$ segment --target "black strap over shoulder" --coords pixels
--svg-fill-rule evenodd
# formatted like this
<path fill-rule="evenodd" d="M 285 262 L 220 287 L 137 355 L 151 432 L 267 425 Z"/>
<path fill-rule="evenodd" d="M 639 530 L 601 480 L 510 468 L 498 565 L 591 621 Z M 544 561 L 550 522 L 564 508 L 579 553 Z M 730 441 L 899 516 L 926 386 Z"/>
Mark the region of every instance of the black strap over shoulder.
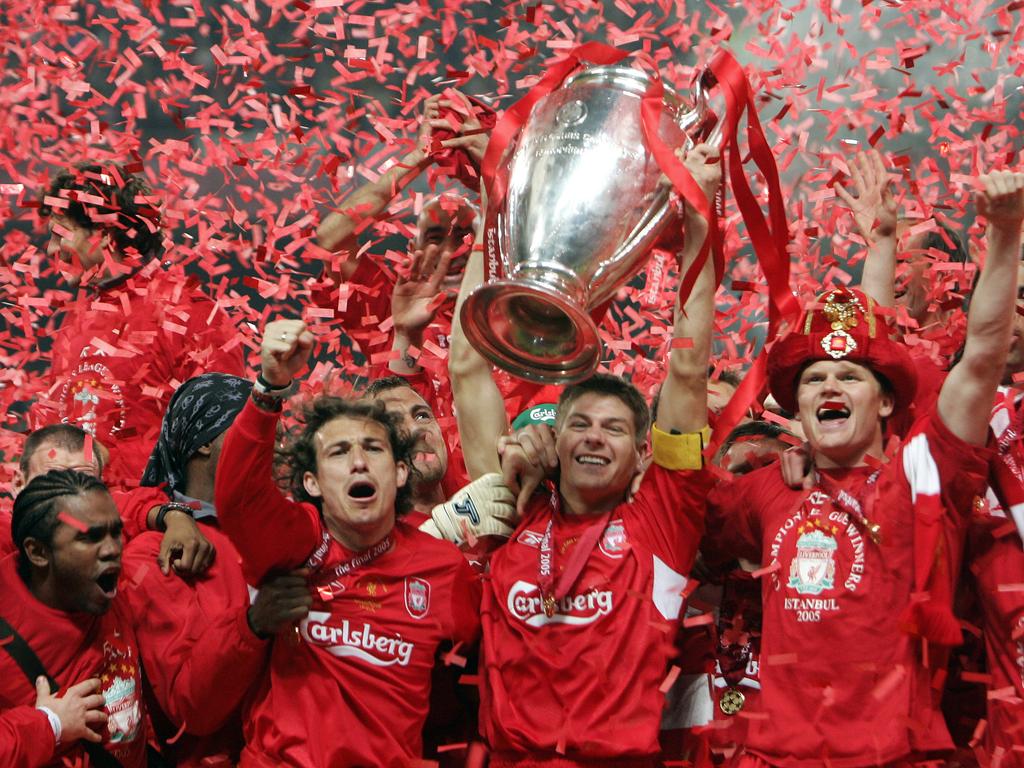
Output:
<path fill-rule="evenodd" d="M 50 687 L 50 693 L 55 694 L 60 690 L 60 686 L 46 671 L 38 657 L 20 634 L 4 618 L 0 616 L 0 640 L 3 650 L 7 652 L 29 680 L 30 685 L 34 688 L 36 680 L 41 676 L 46 677 Z M 81 745 L 89 757 L 91 765 L 97 768 L 122 768 L 121 763 L 99 744 L 82 740 Z"/>

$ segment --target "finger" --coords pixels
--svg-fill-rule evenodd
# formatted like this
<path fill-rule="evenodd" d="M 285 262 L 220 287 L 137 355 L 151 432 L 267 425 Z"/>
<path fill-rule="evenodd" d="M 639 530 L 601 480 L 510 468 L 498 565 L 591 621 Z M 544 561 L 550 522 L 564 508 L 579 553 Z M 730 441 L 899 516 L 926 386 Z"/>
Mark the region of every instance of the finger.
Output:
<path fill-rule="evenodd" d="M 104 703 L 101 696 L 101 703 L 95 707 L 90 708 L 85 714 L 84 719 L 87 724 L 93 723 L 98 724 L 106 723 L 108 720 L 108 715 L 100 708 Z"/>
<path fill-rule="evenodd" d="M 543 449 L 535 444 L 535 438 L 529 434 L 519 433 L 519 444 L 527 460 L 534 466 L 542 466 L 543 456 Z"/>
<path fill-rule="evenodd" d="M 549 430 L 549 439 L 544 442 L 547 462 L 547 466 L 549 469 L 553 469 L 557 467 L 559 463 L 557 452 L 557 447 L 554 438 L 554 430 L 550 427 L 545 427 L 545 429 Z"/>
<path fill-rule="evenodd" d="M 208 541 L 201 545 L 197 556 L 196 573 L 205 573 L 212 565 L 215 557 L 216 551 L 212 544 Z"/>
<path fill-rule="evenodd" d="M 276 577 L 267 583 L 264 587 L 275 587 L 283 589 L 307 589 L 307 581 L 305 577 L 297 574 L 289 573 Z"/>
<path fill-rule="evenodd" d="M 82 698 L 83 705 L 89 710 L 93 710 L 102 709 L 105 705 L 105 697 L 101 694 L 94 694 Z M 66 698 L 70 693 L 70 689 L 65 695 Z"/>
<path fill-rule="evenodd" d="M 102 736 L 98 733 L 87 727 L 84 732 L 83 738 L 87 741 L 98 743 L 102 741 Z"/>
<path fill-rule="evenodd" d="M 425 255 L 423 247 L 412 250 L 408 264 L 408 276 L 405 278 L 399 277 L 404 282 L 415 282 L 419 280 Z"/>
<path fill-rule="evenodd" d="M 862 196 L 865 189 L 865 184 L 864 179 L 859 167 L 858 158 L 855 156 L 848 164 L 851 180 L 853 181 L 855 190 L 857 191 L 858 197 Z"/>
<path fill-rule="evenodd" d="M 517 502 L 517 512 L 521 515 L 525 514 L 526 508 L 533 493 L 539 484 L 540 478 L 530 477 L 523 485 L 518 495 Z"/>
<path fill-rule="evenodd" d="M 503 462 L 502 472 L 505 485 L 515 494 L 519 494 L 521 490 L 519 475 L 512 462 Z"/>
<path fill-rule="evenodd" d="M 157 557 L 157 564 L 163 575 L 168 575 L 170 570 L 170 564 L 172 553 L 172 542 L 168 542 L 165 536 L 161 543 L 160 550 Z"/>
<path fill-rule="evenodd" d="M 834 189 L 836 196 L 840 198 L 848 207 L 852 208 L 854 207 L 855 199 L 841 184 L 834 185 Z"/>
<path fill-rule="evenodd" d="M 433 275 L 436 270 L 438 262 L 441 257 L 441 250 L 439 246 L 435 244 L 428 244 L 424 250 L 424 259 L 422 265 L 422 270 L 420 276 L 420 281 L 426 281 Z"/>
<path fill-rule="evenodd" d="M 35 681 L 35 685 L 37 693 L 37 705 L 39 700 L 50 696 L 50 688 L 46 676 L 38 676 Z"/>
<path fill-rule="evenodd" d="M 73 695 L 85 696 L 91 692 L 99 690 L 101 680 L 97 678 L 90 678 L 69 687 L 64 694 L 65 697 Z M 41 680 L 45 683 L 47 692 L 49 692 L 49 685 L 44 676 L 37 679 L 37 691 L 38 689 L 38 681 Z M 104 697 L 100 696 L 101 701 Z"/>
<path fill-rule="evenodd" d="M 441 251 L 441 255 L 436 264 L 430 279 L 430 285 L 436 290 L 441 282 L 447 277 L 453 258 L 453 250 L 446 248 Z"/>
<path fill-rule="evenodd" d="M 180 547 L 180 554 L 174 563 L 175 569 L 180 573 L 192 573 L 192 569 L 195 563 L 197 548 L 197 542 L 193 540 L 183 543 Z"/>

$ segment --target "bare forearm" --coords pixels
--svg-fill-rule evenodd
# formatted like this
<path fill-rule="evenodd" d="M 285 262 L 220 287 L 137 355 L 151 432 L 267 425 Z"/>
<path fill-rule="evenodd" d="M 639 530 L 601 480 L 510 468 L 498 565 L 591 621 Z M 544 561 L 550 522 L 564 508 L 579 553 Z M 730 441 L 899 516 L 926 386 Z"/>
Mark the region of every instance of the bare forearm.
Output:
<path fill-rule="evenodd" d="M 1017 279 L 1021 242 L 1020 231 L 1016 227 L 1012 230 L 990 226 L 987 235 L 987 252 L 986 261 L 973 294 L 968 318 L 967 337 L 965 348 L 965 358 L 969 353 L 984 356 L 996 354 L 1001 356 L 1005 354 L 1012 329 L 1012 313 L 1017 294 Z"/>
<path fill-rule="evenodd" d="M 882 306 L 889 307 L 895 306 L 895 294 L 894 287 L 895 279 L 897 243 L 895 235 L 883 237 L 879 236 L 870 241 L 864 265 L 862 280 L 862 287 L 865 293 Z"/>
<path fill-rule="evenodd" d="M 490 363 L 468 342 L 461 323 L 461 307 L 469 293 L 484 282 L 482 231 L 478 235 L 464 273 L 454 312 L 449 365 L 449 376 L 456 408 L 457 420 L 467 470 L 472 480 L 486 473 L 501 471 L 495 446 L 498 438 L 508 427 L 503 398 L 492 376 Z"/>
<path fill-rule="evenodd" d="M 668 372 L 659 406 L 657 425 L 664 431 L 694 432 L 707 424 L 707 372 L 714 315 L 714 263 L 709 253 L 683 308 L 676 303 L 673 330 L 673 348 L 670 353 Z M 706 236 L 707 226 L 701 222 L 688 222 L 687 243 L 680 265 L 680 279 L 684 279 L 687 271 L 698 256 Z"/>
<path fill-rule="evenodd" d="M 323 218 L 316 234 L 317 244 L 326 250 L 337 251 L 357 235 L 361 222 L 377 216 L 384 211 L 400 190 L 416 178 L 424 166 L 425 154 L 417 149 L 407 154 L 376 180 L 362 185 L 343 200 L 338 207 Z"/>
<path fill-rule="evenodd" d="M 391 354 L 389 361 L 389 369 L 394 373 L 407 376 L 420 373 L 422 369 L 417 358 L 413 357 L 412 347 L 420 348 L 422 341 L 422 331 L 416 332 L 396 329 L 395 331 Z"/>

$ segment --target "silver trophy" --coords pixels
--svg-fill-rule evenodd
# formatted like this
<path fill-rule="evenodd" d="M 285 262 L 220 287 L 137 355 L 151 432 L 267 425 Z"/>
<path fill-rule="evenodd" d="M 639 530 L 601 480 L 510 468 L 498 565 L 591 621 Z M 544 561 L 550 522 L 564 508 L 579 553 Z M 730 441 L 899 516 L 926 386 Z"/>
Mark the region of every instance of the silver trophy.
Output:
<path fill-rule="evenodd" d="M 643 136 L 640 106 L 651 80 L 645 73 L 625 66 L 595 66 L 576 73 L 535 105 L 520 135 L 503 160 L 509 171 L 508 190 L 495 218 L 497 242 L 485 244 L 492 258 L 495 244 L 505 278 L 488 282 L 470 293 L 462 307 L 461 320 L 468 339 L 490 362 L 521 378 L 544 383 L 569 383 L 589 377 L 599 364 L 601 344 L 591 313 L 603 306 L 639 269 L 673 215 L 669 187 L 662 182 L 662 173 Z M 717 118 L 707 109 L 706 73 L 695 79 L 689 109 L 676 95 L 666 94 L 660 134 L 669 146 L 692 145 L 712 130 Z"/>

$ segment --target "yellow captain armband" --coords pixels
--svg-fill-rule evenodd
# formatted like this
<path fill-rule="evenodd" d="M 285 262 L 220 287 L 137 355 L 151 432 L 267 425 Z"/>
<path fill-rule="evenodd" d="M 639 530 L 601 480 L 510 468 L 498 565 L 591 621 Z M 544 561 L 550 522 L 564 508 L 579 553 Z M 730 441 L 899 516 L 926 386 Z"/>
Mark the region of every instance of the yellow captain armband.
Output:
<path fill-rule="evenodd" d="M 668 470 L 697 470 L 703 467 L 703 451 L 710 439 L 711 429 L 707 426 L 698 431 L 684 434 L 672 434 L 662 431 L 655 424 L 652 428 L 652 451 L 654 463 Z"/>

